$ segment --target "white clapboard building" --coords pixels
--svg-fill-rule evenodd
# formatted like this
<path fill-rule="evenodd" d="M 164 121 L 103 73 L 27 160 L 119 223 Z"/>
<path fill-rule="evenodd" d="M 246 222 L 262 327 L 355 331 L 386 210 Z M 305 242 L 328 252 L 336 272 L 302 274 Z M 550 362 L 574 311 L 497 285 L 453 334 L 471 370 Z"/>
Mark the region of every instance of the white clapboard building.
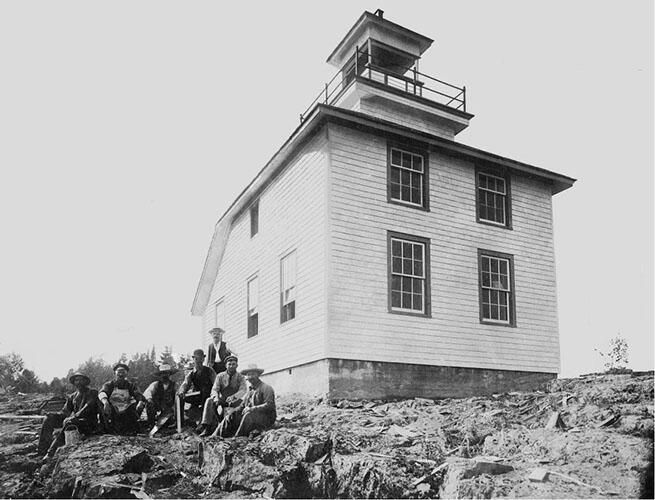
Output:
<path fill-rule="evenodd" d="M 266 369 L 265 377 L 279 393 L 295 392 L 345 397 L 459 396 L 535 387 L 557 376 L 560 367 L 552 208 L 552 197 L 575 183 L 572 178 L 456 142 L 455 137 L 474 116 L 466 111 L 466 90 L 424 74 L 418 60 L 433 40 L 387 20 L 379 12 L 362 14 L 327 59 L 339 72 L 302 116 L 300 125 L 217 222 L 192 307 L 192 314 L 202 317 L 203 336 L 214 325 L 226 329 L 225 340 L 240 354 L 240 364 L 256 363 Z"/>

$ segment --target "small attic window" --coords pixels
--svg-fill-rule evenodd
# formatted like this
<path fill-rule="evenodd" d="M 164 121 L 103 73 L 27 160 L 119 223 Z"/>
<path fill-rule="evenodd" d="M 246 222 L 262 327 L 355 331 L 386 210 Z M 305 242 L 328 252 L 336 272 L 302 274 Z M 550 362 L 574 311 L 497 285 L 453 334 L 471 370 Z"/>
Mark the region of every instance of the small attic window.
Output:
<path fill-rule="evenodd" d="M 258 232 L 259 224 L 259 201 L 256 201 L 250 208 L 250 218 L 251 238 L 255 236 Z"/>

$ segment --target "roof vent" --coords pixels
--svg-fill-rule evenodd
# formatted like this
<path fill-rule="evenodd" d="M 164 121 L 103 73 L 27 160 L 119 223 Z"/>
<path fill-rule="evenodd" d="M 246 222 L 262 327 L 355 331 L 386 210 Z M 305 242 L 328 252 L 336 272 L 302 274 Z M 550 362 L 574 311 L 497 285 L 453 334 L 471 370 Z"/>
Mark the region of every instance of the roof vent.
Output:
<path fill-rule="evenodd" d="M 384 14 L 384 11 L 378 8 L 375 12 L 374 15 L 379 16 L 377 17 L 383 18 Z"/>

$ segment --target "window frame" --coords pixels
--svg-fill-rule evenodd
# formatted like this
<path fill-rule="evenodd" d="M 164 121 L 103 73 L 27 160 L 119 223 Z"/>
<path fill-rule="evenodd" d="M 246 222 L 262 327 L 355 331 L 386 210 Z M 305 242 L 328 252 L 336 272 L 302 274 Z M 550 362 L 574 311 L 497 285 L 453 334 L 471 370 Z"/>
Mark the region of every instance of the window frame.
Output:
<path fill-rule="evenodd" d="M 259 200 L 257 200 L 253 203 L 252 203 L 249 209 L 250 225 L 250 237 L 252 238 L 256 236 L 259 232 Z"/>
<path fill-rule="evenodd" d="M 477 255 L 478 267 L 478 284 L 479 306 L 479 319 L 481 324 L 508 327 L 517 327 L 516 314 L 516 297 L 515 278 L 514 255 L 485 249 L 478 249 Z M 484 318 L 483 311 L 483 296 L 482 257 L 489 257 L 508 261 L 509 278 L 508 282 L 509 286 L 508 297 L 508 321 L 497 320 L 488 318 Z"/>
<path fill-rule="evenodd" d="M 288 251 L 280 257 L 280 285 L 279 289 L 280 303 L 280 324 L 283 325 L 295 319 L 297 315 L 296 305 L 297 299 L 297 292 L 298 286 L 297 279 L 298 275 L 297 270 L 297 249 Z M 293 301 L 286 303 L 284 301 L 284 296 L 287 289 L 284 288 L 285 284 L 284 279 L 284 269 L 283 265 L 284 261 L 293 255 L 294 261 L 294 269 L 293 267 L 294 275 L 293 282 L 294 296 Z M 285 310 L 285 306 L 289 306 L 293 304 L 292 312 L 294 316 L 288 317 L 288 311 L 291 307 Z"/>
<path fill-rule="evenodd" d="M 393 204 L 424 211 L 430 212 L 430 204 L 429 159 L 428 149 L 409 145 L 401 142 L 387 141 L 387 202 Z M 392 151 L 393 149 L 403 152 L 422 157 L 423 164 L 421 197 L 422 195 L 422 203 L 418 204 L 393 198 L 391 191 L 391 176 L 392 168 L 398 168 L 402 169 L 405 167 L 400 167 L 392 166 Z"/>
<path fill-rule="evenodd" d="M 247 334 L 247 338 L 251 338 L 257 336 L 259 333 L 259 301 L 260 297 L 259 276 L 257 272 L 249 277 L 246 281 L 246 304 Z M 256 312 L 252 315 L 251 314 L 251 303 L 250 284 L 257 279 L 257 291 Z M 251 316 L 254 316 L 256 316 L 255 332 L 252 331 L 252 327 Z"/>
<path fill-rule="evenodd" d="M 430 253 L 430 239 L 423 237 L 392 231 L 387 231 L 387 280 L 388 312 L 392 314 L 430 318 L 432 317 L 431 304 L 431 276 Z M 423 299 L 423 310 L 421 311 L 392 307 L 393 272 L 392 259 L 392 240 L 399 240 L 423 245 L 423 254 L 424 258 L 423 265 L 424 276 Z"/>
<path fill-rule="evenodd" d="M 490 226 L 512 230 L 512 205 L 511 201 L 512 197 L 511 182 L 511 177 L 508 171 L 504 169 L 493 168 L 484 166 L 477 166 L 475 170 L 475 198 L 476 222 Z M 504 206 L 505 218 L 505 222 L 503 223 L 481 218 L 480 215 L 481 202 L 480 195 L 481 190 L 491 191 L 480 186 L 480 174 L 504 180 L 505 186 L 505 201 Z"/>

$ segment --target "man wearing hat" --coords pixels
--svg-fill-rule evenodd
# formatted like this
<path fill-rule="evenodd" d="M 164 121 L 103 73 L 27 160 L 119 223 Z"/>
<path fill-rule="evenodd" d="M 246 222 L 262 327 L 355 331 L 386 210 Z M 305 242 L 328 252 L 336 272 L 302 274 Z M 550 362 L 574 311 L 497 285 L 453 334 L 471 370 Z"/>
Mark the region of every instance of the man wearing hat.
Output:
<path fill-rule="evenodd" d="M 38 454 L 47 454 L 48 458 L 53 455 L 57 448 L 64 444 L 64 431 L 75 426 L 82 435 L 89 435 L 97 429 L 98 419 L 98 391 L 89 388 L 90 378 L 81 373 L 74 373 L 69 379 L 70 383 L 76 387 L 76 391 L 68 396 L 65 404 L 61 412 L 48 414 L 42 426 L 39 442 Z"/>
<path fill-rule="evenodd" d="M 105 426 L 109 432 L 120 434 L 135 434 L 138 430 L 138 420 L 146 403 L 146 399 L 135 384 L 127 379 L 129 368 L 125 363 L 117 363 L 113 367 L 115 378 L 103 385 L 98 396 L 103 406 L 103 413 Z"/>
<path fill-rule="evenodd" d="M 260 380 L 260 375 L 265 371 L 256 365 L 252 364 L 240 371 L 245 377 L 248 384 L 248 389 L 241 404 L 235 411 L 226 416 L 219 426 L 214 434 L 221 437 L 242 436 L 247 436 L 254 430 L 264 430 L 269 428 L 274 424 L 276 417 L 275 393 L 272 387 Z"/>
<path fill-rule="evenodd" d="M 199 419 L 206 400 L 210 395 L 216 374 L 212 368 L 203 365 L 205 359 L 205 355 L 203 349 L 195 349 L 192 356 L 194 367 L 186 376 L 184 381 L 181 385 L 178 394 L 182 398 L 184 403 L 190 403 L 189 415 L 191 419 L 197 423 Z M 187 394 L 188 390 L 191 393 Z"/>
<path fill-rule="evenodd" d="M 174 414 L 174 409 L 176 393 L 176 383 L 170 379 L 170 376 L 178 371 L 167 364 L 161 364 L 159 370 L 154 374 L 160 379 L 152 382 L 144 392 L 144 396 L 146 400 L 146 413 L 149 426 L 154 426 L 158 417 L 171 416 Z"/>
<path fill-rule="evenodd" d="M 210 367 L 218 374 L 226 370 L 226 359 L 229 355 L 233 354 L 226 344 L 223 340 L 224 330 L 219 327 L 210 329 L 209 333 L 212 338 L 212 343 L 208 345 L 207 354 L 206 365 Z"/>
<path fill-rule="evenodd" d="M 238 360 L 236 356 L 232 355 L 228 355 L 225 359 L 226 370 L 217 375 L 209 398 L 205 402 L 202 420 L 199 428 L 201 437 L 208 436 L 216 425 L 216 423 L 221 421 L 226 413 L 231 408 L 235 408 L 239 406 L 247 390 L 246 381 L 245 377 L 241 374 L 237 372 Z"/>

